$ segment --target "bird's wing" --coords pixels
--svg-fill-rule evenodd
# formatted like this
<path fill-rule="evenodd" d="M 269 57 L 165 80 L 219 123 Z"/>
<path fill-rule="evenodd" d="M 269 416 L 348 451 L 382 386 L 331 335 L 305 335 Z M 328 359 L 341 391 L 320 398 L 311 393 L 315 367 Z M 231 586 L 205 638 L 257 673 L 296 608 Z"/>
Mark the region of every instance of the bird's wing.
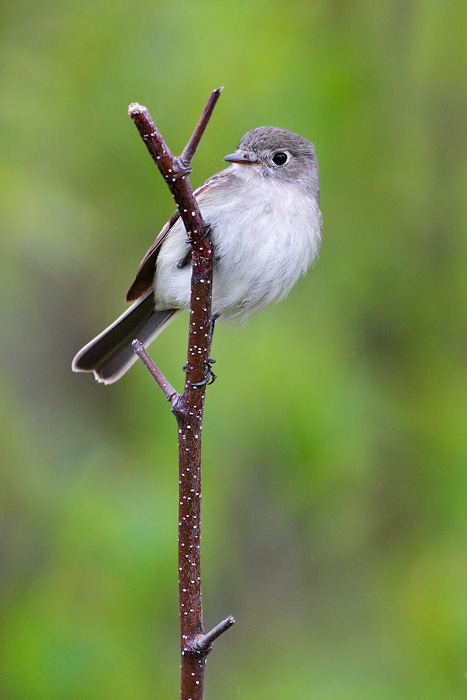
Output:
<path fill-rule="evenodd" d="M 126 301 L 131 302 L 137 300 L 142 296 L 152 287 L 157 259 L 161 246 L 171 231 L 174 225 L 180 217 L 180 213 L 177 210 L 171 217 L 161 231 L 154 242 L 145 255 L 141 262 L 139 270 L 134 279 L 126 295 Z M 210 178 L 193 193 L 197 199 L 224 180 L 227 169 L 214 175 Z"/>

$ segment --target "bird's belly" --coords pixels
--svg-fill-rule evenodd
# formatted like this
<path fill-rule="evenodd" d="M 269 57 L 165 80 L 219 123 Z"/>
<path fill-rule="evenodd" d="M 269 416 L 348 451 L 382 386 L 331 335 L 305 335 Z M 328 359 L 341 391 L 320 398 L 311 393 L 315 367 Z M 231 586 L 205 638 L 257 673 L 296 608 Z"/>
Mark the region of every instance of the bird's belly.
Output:
<path fill-rule="evenodd" d="M 270 215 L 263 209 L 253 212 L 231 213 L 224 211 L 220 218 L 203 206 L 202 211 L 204 219 L 211 224 L 211 238 L 214 250 L 213 271 L 213 290 L 212 311 L 225 319 L 237 318 L 241 320 L 287 294 L 300 276 L 305 272 L 318 251 L 320 239 L 320 230 L 318 209 L 307 212 L 307 216 L 297 215 L 292 211 L 289 216 L 278 216 L 272 210 Z M 187 249 L 186 236 L 182 223 L 178 221 L 161 248 L 154 282 L 156 309 L 189 307 L 190 301 L 191 264 L 179 269 L 176 264 L 185 256 Z"/>
<path fill-rule="evenodd" d="M 241 320 L 254 313 L 287 294 L 300 276 L 305 272 L 318 251 L 319 243 L 319 221 L 304 226 L 302 221 L 298 222 L 292 221 L 278 225 L 274 218 L 261 217 L 256 220 L 254 225 L 242 230 L 235 228 L 235 235 L 214 236 L 215 261 L 213 275 L 213 312 L 219 314 L 225 319 L 237 318 Z"/>

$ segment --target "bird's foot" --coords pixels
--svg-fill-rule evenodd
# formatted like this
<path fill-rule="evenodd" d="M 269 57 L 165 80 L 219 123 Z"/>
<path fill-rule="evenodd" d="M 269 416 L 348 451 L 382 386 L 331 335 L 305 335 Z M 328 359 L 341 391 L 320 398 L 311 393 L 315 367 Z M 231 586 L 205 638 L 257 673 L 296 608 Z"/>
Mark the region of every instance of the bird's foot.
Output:
<path fill-rule="evenodd" d="M 215 359 L 209 358 L 206 363 L 207 369 L 206 375 L 204 379 L 199 382 L 189 382 L 190 386 L 195 387 L 201 387 L 201 386 L 213 384 L 217 377 L 217 375 L 212 371 L 212 366 L 216 361 Z M 186 373 L 192 370 L 188 362 L 183 368 L 183 371 Z"/>

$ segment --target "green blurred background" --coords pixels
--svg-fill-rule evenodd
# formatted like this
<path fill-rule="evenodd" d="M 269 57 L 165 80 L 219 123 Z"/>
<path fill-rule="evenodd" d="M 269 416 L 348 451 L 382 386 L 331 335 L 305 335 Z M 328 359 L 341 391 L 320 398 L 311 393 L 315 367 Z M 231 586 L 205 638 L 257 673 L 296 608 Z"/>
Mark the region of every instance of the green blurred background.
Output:
<path fill-rule="evenodd" d="M 0 699 L 5 700 L 124 700 L 178 697 L 177 518 L 176 428 L 168 406 L 141 365 L 111 388 L 69 370 L 74 353 L 124 309 L 123 298 L 144 253 L 174 206 L 126 111 L 132 100 L 146 104 L 174 153 L 181 151 L 212 88 L 226 85 L 194 163 L 193 185 L 223 167 L 222 158 L 249 128 L 269 124 L 288 128 L 314 140 L 321 168 L 324 235 L 320 261 L 283 302 L 252 318 L 246 327 L 218 326 L 213 350 L 219 381 L 208 389 L 204 437 L 203 559 L 205 622 L 208 628 L 230 613 L 238 624 L 219 641 L 207 664 L 206 699 L 456 700 L 467 696 L 467 280 L 465 108 L 466 4 L 459 1 L 389 2 L 311 2 L 127 1 L 19 0 L 3 4 L 1 24 L 1 376 Z M 182 387 L 187 325 L 185 314 L 152 347 L 152 354 L 178 389 Z"/>

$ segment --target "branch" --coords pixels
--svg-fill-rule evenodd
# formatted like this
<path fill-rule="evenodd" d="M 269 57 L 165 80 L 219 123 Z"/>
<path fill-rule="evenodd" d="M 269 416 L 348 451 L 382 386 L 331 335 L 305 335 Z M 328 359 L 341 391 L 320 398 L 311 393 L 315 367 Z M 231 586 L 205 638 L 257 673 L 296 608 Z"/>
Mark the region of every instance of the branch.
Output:
<path fill-rule="evenodd" d="M 180 157 L 181 164 L 187 168 L 189 167 L 202 137 L 204 133 L 205 129 L 214 109 L 223 87 L 213 90 L 210 97 L 207 102 L 199 121 L 187 145 L 183 151 Z"/>
<path fill-rule="evenodd" d="M 207 379 L 211 378 L 210 351 L 213 322 L 211 315 L 212 281 L 212 250 L 209 234 L 209 226 L 204 222 L 189 179 L 190 165 L 222 89 L 212 91 L 201 117 L 181 157 L 174 157 L 156 127 L 147 109 L 135 103 L 129 106 L 129 113 L 172 194 L 192 245 L 192 271 L 189 330 L 185 385 L 183 395 L 178 395 L 139 343 L 135 340 L 132 347 L 145 364 L 171 404 L 178 426 L 179 464 L 179 543 L 178 552 L 181 653 L 181 687 L 180 700 L 203 700 L 205 658 L 211 649 L 211 643 L 235 622 L 230 616 L 205 635 L 203 628 L 200 549 L 201 542 L 201 437 Z"/>
<path fill-rule="evenodd" d="M 191 186 L 188 176 L 191 171 L 191 162 L 223 87 L 213 90 L 207 102 L 200 119 L 181 157 L 174 157 L 154 123 L 146 107 L 142 106 L 137 103 L 130 104 L 128 112 L 135 124 L 150 154 L 165 180 L 171 192 L 181 216 L 188 236 L 193 242 L 195 251 L 210 256 L 210 243 L 207 237 L 203 240 L 204 245 L 199 246 L 204 234 L 204 228 L 200 211 Z"/>
<path fill-rule="evenodd" d="M 212 643 L 222 634 L 235 624 L 235 620 L 232 615 L 224 620 L 213 628 L 211 631 L 204 635 L 200 635 L 195 638 L 193 644 L 193 649 L 202 652 L 209 652 L 212 647 Z"/>
<path fill-rule="evenodd" d="M 149 371 L 165 395 L 167 399 L 172 405 L 174 407 L 180 398 L 180 396 L 166 379 L 147 352 L 143 344 L 138 339 L 132 340 L 132 346 L 134 351 L 142 361 Z"/>

